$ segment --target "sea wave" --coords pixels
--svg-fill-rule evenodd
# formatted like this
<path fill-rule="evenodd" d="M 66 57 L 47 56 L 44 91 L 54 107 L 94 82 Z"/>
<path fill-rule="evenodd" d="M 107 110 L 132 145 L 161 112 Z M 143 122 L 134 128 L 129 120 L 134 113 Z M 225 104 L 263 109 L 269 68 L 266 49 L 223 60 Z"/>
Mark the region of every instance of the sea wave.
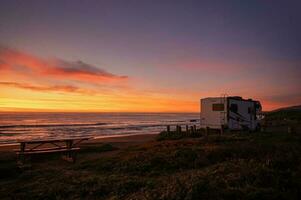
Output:
<path fill-rule="evenodd" d="M 197 122 L 198 114 L 182 113 L 177 114 L 163 113 L 150 114 L 108 113 L 31 113 L 1 114 L 0 112 L 0 144 L 11 143 L 21 140 L 47 139 L 71 137 L 98 137 L 114 135 L 141 134 L 151 134 L 158 133 L 166 129 L 166 125 L 170 125 L 172 130 L 175 129 L 175 125 L 189 125 Z"/>
<path fill-rule="evenodd" d="M 34 124 L 18 125 L 0 125 L 0 129 L 11 128 L 33 128 L 38 127 L 36 128 L 43 127 L 47 128 L 50 127 L 68 127 L 85 126 L 101 126 L 109 124 L 107 123 L 87 123 L 85 124 Z"/>

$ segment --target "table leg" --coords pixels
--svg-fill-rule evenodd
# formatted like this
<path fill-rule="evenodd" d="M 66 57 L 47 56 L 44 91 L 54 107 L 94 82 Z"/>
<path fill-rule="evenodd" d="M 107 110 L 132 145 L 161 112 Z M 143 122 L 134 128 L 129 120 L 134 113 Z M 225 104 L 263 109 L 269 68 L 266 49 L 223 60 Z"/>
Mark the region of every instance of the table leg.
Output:
<path fill-rule="evenodd" d="M 20 151 L 23 152 L 25 151 L 25 144 L 26 143 L 22 142 L 20 144 Z"/>
<path fill-rule="evenodd" d="M 66 141 L 66 143 L 67 149 L 70 151 L 67 151 L 67 155 L 68 159 L 73 160 L 73 157 L 71 149 L 72 149 L 73 144 L 73 140 L 70 140 Z"/>
<path fill-rule="evenodd" d="M 22 142 L 20 144 L 20 152 L 18 156 L 18 163 L 21 165 L 23 165 L 25 161 L 25 158 L 23 153 L 25 152 L 26 143 Z"/>

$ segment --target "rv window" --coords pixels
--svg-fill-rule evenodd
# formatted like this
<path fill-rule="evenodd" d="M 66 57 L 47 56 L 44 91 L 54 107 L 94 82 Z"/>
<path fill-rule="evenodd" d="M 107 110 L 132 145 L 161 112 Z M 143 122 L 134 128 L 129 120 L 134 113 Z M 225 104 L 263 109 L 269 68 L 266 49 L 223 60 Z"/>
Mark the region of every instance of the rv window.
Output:
<path fill-rule="evenodd" d="M 233 111 L 231 112 L 237 113 L 238 111 L 238 105 L 236 104 L 231 104 L 230 107 L 230 111 Z"/>
<path fill-rule="evenodd" d="M 224 111 L 224 104 L 212 104 L 212 110 L 215 111 Z"/>

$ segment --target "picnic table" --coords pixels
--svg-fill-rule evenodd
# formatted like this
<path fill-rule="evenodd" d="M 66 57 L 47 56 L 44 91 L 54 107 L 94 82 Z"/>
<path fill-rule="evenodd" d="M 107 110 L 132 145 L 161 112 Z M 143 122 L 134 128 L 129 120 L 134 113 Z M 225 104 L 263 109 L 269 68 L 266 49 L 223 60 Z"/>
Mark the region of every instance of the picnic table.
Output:
<path fill-rule="evenodd" d="M 82 137 L 80 138 L 67 138 L 55 139 L 33 140 L 28 140 L 18 141 L 19 144 L 20 142 L 20 149 L 15 149 L 17 156 L 18 163 L 19 165 L 23 165 L 25 161 L 26 157 L 28 157 L 32 155 L 41 154 L 56 153 L 60 153 L 58 152 L 64 153 L 62 157 L 63 159 L 71 162 L 75 162 L 76 158 L 76 152 L 81 149 L 78 146 L 80 143 L 86 140 L 91 139 L 90 137 Z"/>

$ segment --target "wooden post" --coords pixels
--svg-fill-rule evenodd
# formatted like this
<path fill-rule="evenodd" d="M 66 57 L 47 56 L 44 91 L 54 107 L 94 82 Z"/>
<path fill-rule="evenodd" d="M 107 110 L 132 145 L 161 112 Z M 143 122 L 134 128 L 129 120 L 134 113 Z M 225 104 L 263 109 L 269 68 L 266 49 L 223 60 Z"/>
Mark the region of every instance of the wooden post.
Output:
<path fill-rule="evenodd" d="M 193 126 L 190 126 L 190 132 L 192 136 L 194 135 L 194 131 Z"/>
<path fill-rule="evenodd" d="M 180 124 L 179 127 L 179 132 L 181 135 L 182 132 Z"/>
<path fill-rule="evenodd" d="M 167 125 L 167 132 L 169 135 L 170 131 L 170 125 Z"/>
<path fill-rule="evenodd" d="M 210 128 L 208 127 L 206 127 L 206 134 L 208 137 L 209 133 Z"/>
<path fill-rule="evenodd" d="M 186 125 L 186 135 L 189 135 L 189 127 L 190 126 Z"/>
<path fill-rule="evenodd" d="M 196 125 L 193 125 L 194 132 L 196 133 L 197 132 L 196 129 Z"/>
<path fill-rule="evenodd" d="M 221 133 L 221 135 L 224 134 L 224 125 L 221 125 L 220 135 Z"/>

